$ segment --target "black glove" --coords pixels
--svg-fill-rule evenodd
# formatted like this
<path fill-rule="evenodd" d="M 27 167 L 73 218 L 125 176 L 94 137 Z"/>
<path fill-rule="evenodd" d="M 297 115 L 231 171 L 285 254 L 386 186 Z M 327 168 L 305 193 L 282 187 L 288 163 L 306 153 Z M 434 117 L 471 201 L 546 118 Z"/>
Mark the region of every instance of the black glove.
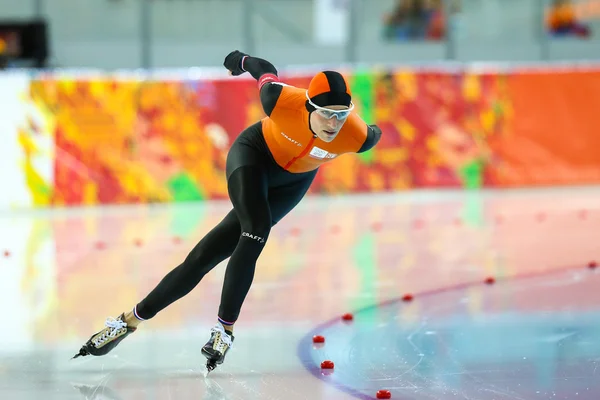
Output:
<path fill-rule="evenodd" d="M 246 72 L 242 67 L 242 59 L 248 55 L 237 50 L 235 50 L 227 55 L 224 61 L 224 65 L 231 73 L 231 75 L 236 76 L 240 75 Z"/>

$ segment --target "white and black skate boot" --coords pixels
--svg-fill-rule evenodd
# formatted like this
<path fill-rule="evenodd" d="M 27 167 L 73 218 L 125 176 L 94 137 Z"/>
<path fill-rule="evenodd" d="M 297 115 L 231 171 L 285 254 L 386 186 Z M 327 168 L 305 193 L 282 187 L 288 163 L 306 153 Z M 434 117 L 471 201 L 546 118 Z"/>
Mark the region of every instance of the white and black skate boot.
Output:
<path fill-rule="evenodd" d="M 211 336 L 208 342 L 202 348 L 202 353 L 207 359 L 206 367 L 207 369 L 205 376 L 219 365 L 223 363 L 228 350 L 233 347 L 234 336 L 228 334 L 220 323 L 217 323 L 211 330 Z"/>
<path fill-rule="evenodd" d="M 105 324 L 105 328 L 91 336 L 91 337 L 81 348 L 78 354 L 76 354 L 73 358 L 90 355 L 97 356 L 102 356 L 107 354 L 119 344 L 123 339 L 136 330 L 137 329 L 126 325 L 124 314 L 122 314 L 116 318 L 107 318 Z"/>

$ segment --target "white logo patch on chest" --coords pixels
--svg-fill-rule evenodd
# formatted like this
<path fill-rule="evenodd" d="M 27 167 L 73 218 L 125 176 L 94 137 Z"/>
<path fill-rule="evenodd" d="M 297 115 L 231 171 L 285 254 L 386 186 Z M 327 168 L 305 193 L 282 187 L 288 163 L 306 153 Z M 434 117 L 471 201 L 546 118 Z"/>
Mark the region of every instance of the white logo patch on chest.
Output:
<path fill-rule="evenodd" d="M 337 154 L 326 152 L 328 151 L 319 148 L 315 146 L 315 147 L 312 148 L 310 152 L 310 156 L 314 158 L 325 159 L 332 159 L 338 156 L 337 155 Z"/>

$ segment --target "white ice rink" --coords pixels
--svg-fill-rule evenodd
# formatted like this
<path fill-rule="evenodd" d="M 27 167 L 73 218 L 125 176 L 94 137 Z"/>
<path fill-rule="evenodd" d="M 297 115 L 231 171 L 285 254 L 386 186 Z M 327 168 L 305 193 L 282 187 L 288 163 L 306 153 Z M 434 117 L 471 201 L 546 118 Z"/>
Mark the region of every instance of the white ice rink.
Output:
<path fill-rule="evenodd" d="M 587 264 L 600 259 L 600 188 L 552 189 L 469 192 L 417 191 L 398 194 L 327 198 L 309 197 L 274 229 L 257 267 L 254 283 L 236 326 L 236 341 L 224 364 L 204 380 L 202 373 L 206 359 L 199 352 L 216 320 L 225 262 L 212 271 L 191 294 L 160 313 L 105 357 L 70 359 L 91 334 L 102 328 L 105 318 L 128 310 L 148 293 L 229 210 L 228 202 L 175 205 L 133 206 L 28 212 L 0 213 L 0 400 L 140 399 L 244 399 L 374 399 L 378 390 L 389 390 L 394 400 L 600 399 L 600 275 Z M 313 346 L 312 335 L 325 335 L 325 345 Z M 335 362 L 334 370 L 321 370 L 323 359 Z M 339 317 L 349 311 L 355 319 L 346 323 Z M 414 296 L 411 302 L 401 301 L 406 293 Z M 496 280 L 491 286 L 483 282 L 488 276 Z"/>

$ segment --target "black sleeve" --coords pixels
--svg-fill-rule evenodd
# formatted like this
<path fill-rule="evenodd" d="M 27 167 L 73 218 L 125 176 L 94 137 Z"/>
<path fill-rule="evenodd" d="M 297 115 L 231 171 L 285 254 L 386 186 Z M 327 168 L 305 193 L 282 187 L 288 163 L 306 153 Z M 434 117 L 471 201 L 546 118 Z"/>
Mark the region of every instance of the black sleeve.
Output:
<path fill-rule="evenodd" d="M 260 98 L 263 109 L 267 116 L 270 116 L 275 107 L 283 89 L 283 85 L 269 82 L 264 85 L 261 89 L 260 94 Z"/>
<path fill-rule="evenodd" d="M 369 150 L 373 148 L 379 141 L 381 137 L 382 132 L 380 128 L 376 125 L 367 125 L 367 137 L 365 141 L 357 153 L 361 153 Z"/>
<path fill-rule="evenodd" d="M 262 75 L 267 74 L 272 74 L 277 76 L 278 72 L 277 70 L 270 62 L 260 58 L 248 56 L 243 59 L 242 64 L 242 69 L 248 72 L 258 81 Z"/>
<path fill-rule="evenodd" d="M 242 68 L 253 76 L 260 84 L 260 78 L 264 75 L 268 74 L 277 76 L 278 72 L 276 68 L 269 62 L 260 58 L 247 56 L 242 60 Z M 270 116 L 275 107 L 283 88 L 282 85 L 266 82 L 260 89 L 260 99 L 265 113 Z"/>

